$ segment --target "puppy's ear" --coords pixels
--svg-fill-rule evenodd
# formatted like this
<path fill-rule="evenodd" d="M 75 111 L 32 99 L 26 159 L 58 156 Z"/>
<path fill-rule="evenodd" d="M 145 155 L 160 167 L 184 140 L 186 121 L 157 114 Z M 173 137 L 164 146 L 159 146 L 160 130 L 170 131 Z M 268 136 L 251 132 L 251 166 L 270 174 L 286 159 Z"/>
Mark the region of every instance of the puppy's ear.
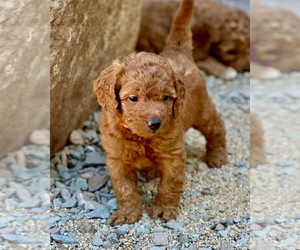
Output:
<path fill-rule="evenodd" d="M 111 65 L 100 73 L 100 75 L 98 79 L 94 81 L 94 92 L 96 93 L 99 104 L 105 109 L 113 112 L 117 111 L 118 108 L 120 108 L 119 95 L 118 97 L 119 90 L 120 92 L 121 85 L 119 81 L 120 76 L 124 73 L 124 68 L 122 64 L 118 61 L 114 61 L 112 65 Z"/>
<path fill-rule="evenodd" d="M 177 77 L 178 78 L 174 81 L 174 85 L 176 92 L 176 97 L 173 102 L 173 114 L 174 118 L 177 118 L 179 115 L 181 111 L 184 104 L 185 96 L 185 92 L 186 94 L 184 83 Z"/>

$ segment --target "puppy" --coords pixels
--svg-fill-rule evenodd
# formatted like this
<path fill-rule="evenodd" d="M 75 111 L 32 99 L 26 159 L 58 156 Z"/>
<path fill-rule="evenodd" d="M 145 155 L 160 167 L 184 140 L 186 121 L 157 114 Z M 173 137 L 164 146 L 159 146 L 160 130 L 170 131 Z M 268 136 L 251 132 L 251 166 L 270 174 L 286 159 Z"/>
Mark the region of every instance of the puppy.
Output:
<path fill-rule="evenodd" d="M 207 92 L 204 77 L 193 61 L 190 22 L 193 10 L 193 0 L 183 0 L 179 11 L 175 19 L 164 51 L 159 55 L 143 52 L 133 54 L 121 60 L 116 60 L 107 68 L 101 72 L 100 76 L 94 83 L 94 89 L 99 103 L 102 107 L 100 126 L 102 144 L 106 152 L 106 162 L 117 198 L 118 209 L 110 218 L 110 225 L 132 224 L 141 217 L 142 206 L 137 184 L 137 168 L 149 179 L 156 176 L 160 178 L 157 195 L 152 208 L 152 215 L 154 219 L 160 218 L 164 221 L 176 219 L 184 178 L 186 157 L 185 142 L 185 131 L 192 126 L 197 129 L 206 137 L 207 143 L 206 147 L 207 151 L 206 160 L 209 167 L 220 167 L 227 162 L 227 158 L 224 123 L 218 114 L 212 101 Z"/>
<path fill-rule="evenodd" d="M 240 9 L 230 9 L 223 3 L 211 1 L 196 0 L 194 15 L 192 22 L 193 43 L 194 49 L 193 53 L 194 59 L 199 68 L 218 77 L 227 79 L 235 77 L 237 72 L 249 71 L 250 67 L 249 53 L 250 47 L 250 22 L 249 17 L 245 12 Z M 143 3 L 141 28 L 137 45 L 137 51 L 146 51 L 160 53 L 163 49 L 165 45 L 167 37 L 171 27 L 171 21 L 176 12 L 179 3 L 175 1 L 163 1 L 149 1 Z"/>
<path fill-rule="evenodd" d="M 252 1 L 250 2 L 251 16 L 251 70 L 250 76 L 264 80 L 280 78 L 282 72 L 286 73 L 300 70 L 300 52 L 299 48 L 300 40 L 299 28 L 300 24 L 300 19 L 298 15 L 286 9 L 278 8 L 270 8 L 258 2 Z"/>

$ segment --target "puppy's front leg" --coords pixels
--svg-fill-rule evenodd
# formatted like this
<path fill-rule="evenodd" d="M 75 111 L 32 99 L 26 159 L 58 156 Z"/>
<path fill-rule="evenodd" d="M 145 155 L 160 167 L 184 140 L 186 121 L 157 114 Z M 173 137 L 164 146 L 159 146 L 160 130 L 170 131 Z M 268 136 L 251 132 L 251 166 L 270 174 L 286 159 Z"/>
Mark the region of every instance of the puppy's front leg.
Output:
<path fill-rule="evenodd" d="M 180 157 L 173 159 L 167 159 L 163 160 L 161 168 L 161 178 L 160 182 L 158 186 L 158 192 L 156 196 L 155 201 L 152 208 L 152 217 L 155 219 L 161 218 L 164 222 L 172 219 L 176 219 L 178 210 L 178 206 L 180 199 L 181 192 L 185 177 L 184 175 L 185 169 L 185 156 Z"/>
<path fill-rule="evenodd" d="M 111 215 L 110 220 L 110 225 L 115 225 L 130 224 L 134 223 L 140 219 L 142 208 L 141 201 L 137 185 L 137 176 L 136 169 L 132 166 L 128 164 L 124 164 L 122 161 L 108 158 L 107 163 L 113 185 L 114 190 L 116 194 L 118 208 L 115 213 Z"/>

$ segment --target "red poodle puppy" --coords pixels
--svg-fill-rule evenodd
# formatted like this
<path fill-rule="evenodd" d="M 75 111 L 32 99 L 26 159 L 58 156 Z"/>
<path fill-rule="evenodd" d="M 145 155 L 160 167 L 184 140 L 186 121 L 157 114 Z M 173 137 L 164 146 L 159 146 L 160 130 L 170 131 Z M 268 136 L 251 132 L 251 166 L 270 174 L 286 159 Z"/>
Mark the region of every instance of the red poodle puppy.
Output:
<path fill-rule="evenodd" d="M 193 11 L 193 0 L 183 0 L 179 11 L 175 19 L 164 51 L 159 55 L 151 53 L 142 52 L 131 55 L 121 60 L 114 61 L 112 65 L 101 72 L 100 76 L 94 83 L 94 90 L 103 109 L 100 124 L 101 138 L 103 146 L 106 152 L 106 162 L 117 198 L 118 209 L 110 218 L 111 225 L 117 225 L 136 222 L 141 216 L 142 206 L 137 184 L 137 169 L 141 170 L 149 178 L 155 175 L 161 177 L 156 198 L 152 208 L 152 218 L 160 218 L 164 221 L 176 218 L 184 179 L 186 157 L 185 142 L 185 131 L 191 127 L 198 129 L 207 139 L 207 151 L 206 162 L 211 167 L 219 167 L 227 163 L 227 156 L 224 124 L 208 94 L 203 76 L 193 60 L 192 49 L 192 36 L 190 26 L 190 21 Z"/>

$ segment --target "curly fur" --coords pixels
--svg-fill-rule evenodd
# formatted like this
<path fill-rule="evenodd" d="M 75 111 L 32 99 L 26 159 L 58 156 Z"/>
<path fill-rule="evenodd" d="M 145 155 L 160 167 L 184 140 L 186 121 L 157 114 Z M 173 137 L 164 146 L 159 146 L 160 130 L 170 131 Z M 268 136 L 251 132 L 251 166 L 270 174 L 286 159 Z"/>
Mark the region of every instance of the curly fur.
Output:
<path fill-rule="evenodd" d="M 203 76 L 192 59 L 192 47 L 191 32 L 189 24 L 192 14 L 193 0 L 184 0 L 181 8 L 175 20 L 164 51 L 159 55 L 143 52 L 133 54 L 123 59 L 116 60 L 106 69 L 101 72 L 100 76 L 94 83 L 94 90 L 103 109 L 100 124 L 100 128 L 102 144 L 106 152 L 106 161 L 117 198 L 118 210 L 110 217 L 110 224 L 115 225 L 135 222 L 141 217 L 142 206 L 137 186 L 137 168 L 147 177 L 152 178 L 156 176 L 161 178 L 158 188 L 158 192 L 152 207 L 152 218 L 160 218 L 165 221 L 176 218 L 178 205 L 183 184 L 186 158 L 186 153 L 184 139 L 185 132 L 188 128 L 193 127 L 201 131 L 207 140 L 207 162 L 210 167 L 219 167 L 227 162 L 226 144 L 224 123 L 218 114 L 207 92 Z M 159 119 L 161 123 L 160 128 L 154 131 L 150 129 L 148 123 L 151 118 Z M 131 96 L 137 97 L 138 101 L 132 102 Z M 166 94 L 170 98 L 163 100 Z"/>
<path fill-rule="evenodd" d="M 222 3 L 210 1 L 196 0 L 195 5 L 194 17 L 192 23 L 193 43 L 194 49 L 193 53 L 194 59 L 197 63 L 198 67 L 211 74 L 221 77 L 226 78 L 224 75 L 229 66 L 233 68 L 238 72 L 246 71 L 250 69 L 249 55 L 250 45 L 250 21 L 248 15 L 240 9 L 230 9 Z M 139 51 L 146 51 L 158 53 L 163 50 L 168 33 L 171 27 L 172 19 L 175 14 L 179 4 L 178 2 L 170 1 L 152 1 L 148 2 L 144 2 L 142 16 L 141 29 L 136 49 Z"/>

